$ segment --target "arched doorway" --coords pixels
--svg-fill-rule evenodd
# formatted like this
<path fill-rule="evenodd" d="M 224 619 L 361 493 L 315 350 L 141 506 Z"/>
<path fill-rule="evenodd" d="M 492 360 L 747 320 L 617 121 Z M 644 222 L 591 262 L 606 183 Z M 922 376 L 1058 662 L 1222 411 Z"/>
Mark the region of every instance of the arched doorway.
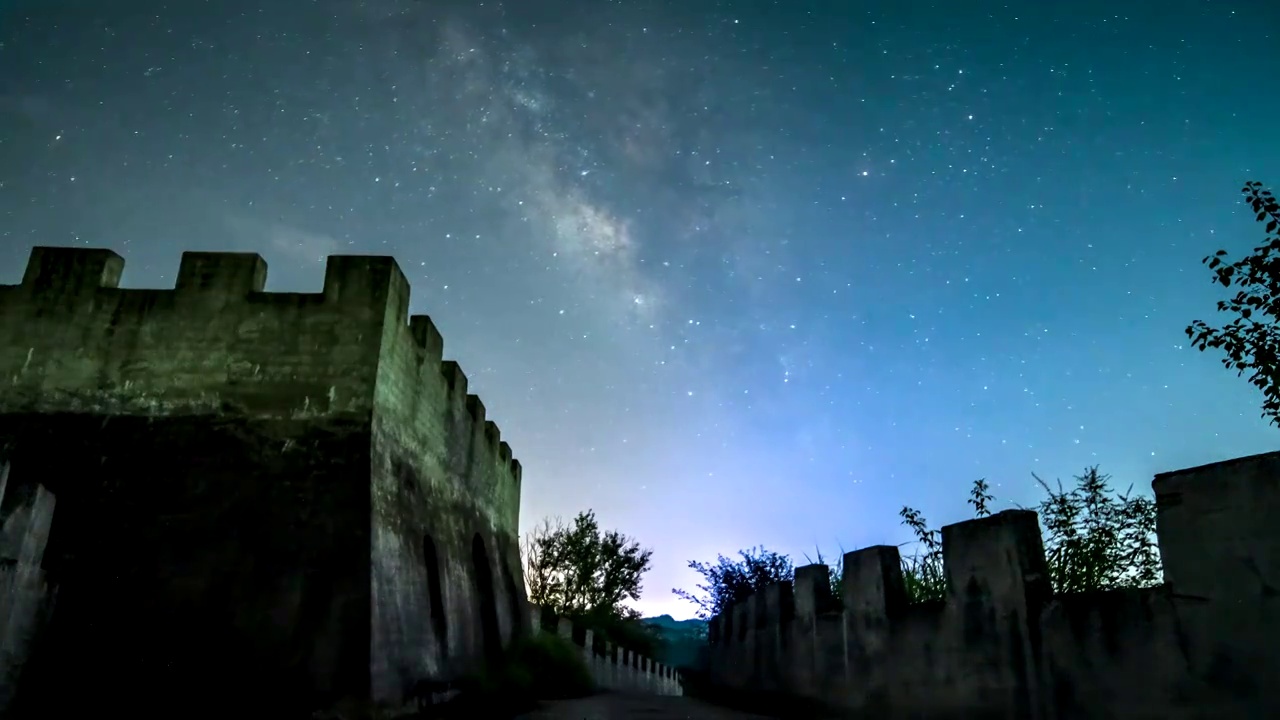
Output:
<path fill-rule="evenodd" d="M 528 620 L 527 613 L 522 611 L 519 591 L 505 553 L 502 557 L 502 564 L 503 576 L 511 620 L 511 638 L 516 639 L 524 630 L 524 623 Z"/>
<path fill-rule="evenodd" d="M 424 535 L 422 545 L 425 569 L 427 574 L 429 614 L 433 630 L 438 642 L 442 658 L 448 656 L 448 630 L 442 591 L 442 584 L 437 550 L 431 535 Z"/>
<path fill-rule="evenodd" d="M 486 658 L 495 659 L 501 655 L 502 646 L 497 616 L 497 605 L 492 568 L 484 542 L 480 534 L 476 533 L 473 537 L 472 548 L 473 567 L 480 612 L 483 648 Z"/>

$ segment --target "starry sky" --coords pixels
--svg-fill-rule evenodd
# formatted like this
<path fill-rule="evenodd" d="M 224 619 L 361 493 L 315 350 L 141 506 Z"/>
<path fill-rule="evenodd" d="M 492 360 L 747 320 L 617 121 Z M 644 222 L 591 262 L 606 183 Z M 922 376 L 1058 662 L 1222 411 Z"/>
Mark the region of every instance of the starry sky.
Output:
<path fill-rule="evenodd" d="M 119 0 L 0 0 L 0 282 L 17 282 L 32 244 L 106 246 L 126 256 L 125 287 L 171 287 L 182 250 L 259 251 L 271 266 L 268 290 L 319 291 L 327 253 L 394 254 L 414 285 L 413 312 L 430 314 L 525 467 L 522 523 L 586 509 L 655 550 L 641 609 L 691 615 L 668 591 L 697 581 L 684 564 L 761 543 L 796 557 L 908 540 L 895 513 L 909 503 L 937 524 L 965 519 L 969 483 L 984 476 L 1002 501 L 1031 504 L 1041 496 L 1031 474 L 1065 479 L 1096 463 L 1120 485 L 1146 490 L 1154 473 L 1277 448 L 1278 432 L 1259 418 L 1260 395 L 1208 356 L 1185 347 L 1184 326 L 1197 317 L 1213 321 L 1216 292 L 1199 260 L 1220 247 L 1243 253 L 1263 237 L 1238 198 L 1246 179 L 1280 185 L 1279 95 L 1257 78 L 1280 64 L 1280 4 L 1265 0 L 1129 0 L 906 2 L 647 0 L 465 2 L 448 0 Z"/>

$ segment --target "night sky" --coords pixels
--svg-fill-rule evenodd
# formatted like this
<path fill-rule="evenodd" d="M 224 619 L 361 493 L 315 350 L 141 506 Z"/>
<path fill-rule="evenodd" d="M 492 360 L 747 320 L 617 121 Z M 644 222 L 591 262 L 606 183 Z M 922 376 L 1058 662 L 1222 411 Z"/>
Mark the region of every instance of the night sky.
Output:
<path fill-rule="evenodd" d="M 523 525 L 585 509 L 655 549 L 643 610 L 691 614 L 668 590 L 697 581 L 684 564 L 761 543 L 796 556 L 908 540 L 895 513 L 908 503 L 939 524 L 965 519 L 969 483 L 985 476 L 1000 499 L 1030 505 L 1042 496 L 1031 474 L 1066 479 L 1093 464 L 1146 492 L 1153 473 L 1276 449 L 1280 433 L 1259 418 L 1260 394 L 1206 355 L 1185 347 L 1184 326 L 1197 317 L 1215 322 L 1216 291 L 1199 260 L 1220 247 L 1243 253 L 1263 238 L 1238 194 L 1246 179 L 1280 186 L 1280 92 L 1260 78 L 1280 66 L 1280 4 L 1272 0 L 1127 0 L 908 2 L 623 1 L 199 0 L 0 0 L 0 282 L 17 283 L 32 244 L 106 246 L 126 256 L 125 287 L 171 287 L 182 250 L 259 251 L 271 266 L 268 290 L 319 291 L 327 253 L 394 254 L 414 286 L 413 312 L 430 314 L 524 466 Z"/>

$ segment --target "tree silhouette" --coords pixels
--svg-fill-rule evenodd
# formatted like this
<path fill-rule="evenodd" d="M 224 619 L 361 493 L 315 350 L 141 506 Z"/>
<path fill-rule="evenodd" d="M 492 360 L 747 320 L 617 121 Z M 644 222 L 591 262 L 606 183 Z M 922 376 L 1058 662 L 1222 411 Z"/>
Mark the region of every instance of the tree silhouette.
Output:
<path fill-rule="evenodd" d="M 641 548 L 638 542 L 616 531 L 602 531 L 592 510 L 578 513 L 571 525 L 547 520 L 527 535 L 522 544 L 522 554 L 530 601 L 563 616 L 632 619 L 638 615 L 624 603 L 640 599 L 643 575 L 650 567 L 652 550 Z"/>
<path fill-rule="evenodd" d="M 551 609 L 557 616 L 569 618 L 594 631 L 594 643 L 611 643 L 653 658 L 662 644 L 656 633 L 639 621 L 640 613 L 626 603 L 640 599 L 643 575 L 650 569 L 652 551 L 620 532 L 602 530 L 592 510 L 578 513 L 570 525 L 557 520 L 546 520 L 527 535 L 520 545 L 530 603 Z"/>
<path fill-rule="evenodd" d="M 727 607 L 776 582 L 791 581 L 794 576 L 794 565 L 788 556 L 762 548 L 753 548 L 739 551 L 739 559 L 734 559 L 719 555 L 714 563 L 690 561 L 687 566 L 699 573 L 705 581 L 692 592 L 681 589 L 673 589 L 674 595 L 695 605 L 698 618 L 707 619 L 717 615 Z"/>
<path fill-rule="evenodd" d="M 1229 289 L 1233 284 L 1240 289 L 1233 297 L 1217 303 L 1217 311 L 1234 315 L 1234 319 L 1220 328 L 1213 328 L 1203 321 L 1195 320 L 1185 329 L 1192 346 L 1203 352 L 1211 347 L 1223 352 L 1222 363 L 1226 368 L 1236 370 L 1238 377 L 1250 372 L 1249 382 L 1263 392 L 1262 415 L 1272 423 L 1280 426 L 1280 283 L 1280 207 L 1272 193 L 1257 182 L 1250 181 L 1242 188 L 1244 198 L 1259 222 L 1265 223 L 1266 242 L 1254 248 L 1252 254 L 1234 262 L 1227 262 L 1227 250 L 1219 250 L 1201 261 L 1213 272 L 1213 281 Z"/>

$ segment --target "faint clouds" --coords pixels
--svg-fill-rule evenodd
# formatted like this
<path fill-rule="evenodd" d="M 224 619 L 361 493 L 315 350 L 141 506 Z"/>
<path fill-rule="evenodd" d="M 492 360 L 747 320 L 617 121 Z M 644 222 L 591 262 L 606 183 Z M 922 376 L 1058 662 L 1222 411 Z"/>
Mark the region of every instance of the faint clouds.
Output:
<path fill-rule="evenodd" d="M 0 93 L 0 115 L 10 115 L 18 117 L 32 124 L 43 125 L 54 123 L 57 114 L 51 101 L 44 97 L 34 95 L 20 94 Z"/>
<path fill-rule="evenodd" d="M 336 254 L 341 246 L 338 240 L 328 235 L 313 232 L 277 221 L 268 222 L 246 216 L 228 216 L 226 220 L 238 247 L 257 252 L 281 255 L 293 261 L 323 263 L 329 255 Z"/>
<path fill-rule="evenodd" d="M 332 237 L 281 224 L 270 224 L 267 231 L 268 246 L 301 261 L 324 262 L 329 255 L 336 254 L 340 247 L 339 242 Z"/>

